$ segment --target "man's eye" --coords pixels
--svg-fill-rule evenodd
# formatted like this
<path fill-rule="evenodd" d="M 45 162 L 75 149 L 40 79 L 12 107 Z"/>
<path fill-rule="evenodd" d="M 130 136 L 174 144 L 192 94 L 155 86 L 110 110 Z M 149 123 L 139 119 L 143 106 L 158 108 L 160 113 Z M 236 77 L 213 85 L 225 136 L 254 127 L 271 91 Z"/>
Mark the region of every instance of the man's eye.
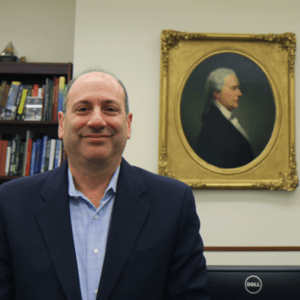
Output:
<path fill-rule="evenodd" d="M 78 107 L 77 110 L 79 112 L 86 112 L 88 110 L 87 107 Z"/>
<path fill-rule="evenodd" d="M 107 107 L 106 110 L 110 112 L 117 112 L 117 109 L 114 107 Z"/>

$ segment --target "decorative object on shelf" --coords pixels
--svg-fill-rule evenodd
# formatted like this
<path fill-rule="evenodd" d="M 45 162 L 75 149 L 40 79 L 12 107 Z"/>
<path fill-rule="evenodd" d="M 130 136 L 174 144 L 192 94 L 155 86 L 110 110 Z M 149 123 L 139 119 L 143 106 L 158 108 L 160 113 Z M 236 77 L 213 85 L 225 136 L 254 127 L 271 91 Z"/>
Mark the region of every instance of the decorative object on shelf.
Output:
<path fill-rule="evenodd" d="M 295 154 L 295 60 L 296 38 L 294 33 L 276 34 L 211 34 L 182 32 L 170 30 L 163 30 L 161 36 L 161 81 L 160 104 L 159 157 L 159 174 L 179 179 L 194 188 L 205 189 L 242 189 L 295 190 L 298 185 Z M 239 91 L 234 110 L 231 106 L 227 111 L 219 107 L 216 99 L 224 89 L 226 78 L 235 78 L 236 82 L 235 86 Z M 227 75 L 223 77 L 222 86 L 207 97 L 206 83 L 213 71 L 220 68 L 233 70 L 235 75 Z M 242 153 L 250 159 L 234 166 L 224 166 L 211 160 L 218 157 L 224 164 L 237 157 L 232 154 L 241 144 L 245 145 Z M 247 138 L 239 133 L 230 118 L 236 118 L 247 134 Z M 225 125 L 235 132 L 235 138 L 225 134 Z M 216 122 L 222 119 L 223 125 L 218 127 Z M 248 150 L 252 148 L 253 156 Z"/>
<path fill-rule="evenodd" d="M 0 56 L 0 62 L 17 62 L 18 60 L 17 53 L 13 46 L 12 42 L 9 42 L 7 46 L 5 47 Z"/>

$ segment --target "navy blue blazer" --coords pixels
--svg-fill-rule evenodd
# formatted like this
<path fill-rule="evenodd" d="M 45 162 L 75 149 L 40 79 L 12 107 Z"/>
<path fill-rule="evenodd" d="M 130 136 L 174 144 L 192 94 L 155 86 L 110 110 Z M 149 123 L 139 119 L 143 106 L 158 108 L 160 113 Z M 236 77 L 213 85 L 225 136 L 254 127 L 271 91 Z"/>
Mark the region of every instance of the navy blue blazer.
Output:
<path fill-rule="evenodd" d="M 202 242 L 199 232 L 200 223 L 196 213 L 194 199 L 191 189 L 181 182 L 169 178 L 156 175 L 141 169 L 131 166 L 123 159 L 121 166 L 102 275 L 99 286 L 97 299 L 102 300 L 124 299 L 128 300 L 193 299 L 210 299 L 206 288 L 207 274 Z M 0 300 L 63 300 L 80 300 L 81 296 L 70 217 L 68 196 L 67 163 L 66 161 L 58 169 L 38 175 L 13 180 L 0 186 Z"/>
<path fill-rule="evenodd" d="M 211 104 L 208 113 L 205 117 L 202 128 L 200 132 L 195 150 L 199 157 L 206 161 L 208 163 L 217 167 L 224 168 L 235 168 L 243 166 L 251 162 L 255 158 L 250 144 L 246 138 L 240 133 L 230 121 L 226 119 L 220 111 L 215 105 Z"/>

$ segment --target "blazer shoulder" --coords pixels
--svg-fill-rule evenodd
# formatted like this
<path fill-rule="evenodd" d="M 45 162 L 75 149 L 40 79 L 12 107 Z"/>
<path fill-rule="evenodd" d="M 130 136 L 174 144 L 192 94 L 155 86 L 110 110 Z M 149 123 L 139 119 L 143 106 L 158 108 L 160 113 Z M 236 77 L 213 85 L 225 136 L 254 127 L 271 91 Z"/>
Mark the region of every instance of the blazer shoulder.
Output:
<path fill-rule="evenodd" d="M 45 181 L 49 174 L 46 174 L 49 172 L 45 172 L 47 173 L 38 174 L 25 177 L 22 177 L 11 180 L 4 183 L 0 185 L 0 194 L 2 194 L 6 192 L 12 192 L 10 191 L 19 192 L 23 192 L 31 188 L 31 187 L 37 189 L 38 189 L 39 185 Z"/>
<path fill-rule="evenodd" d="M 36 198 L 41 192 L 45 187 L 50 187 L 54 188 L 62 181 L 64 172 L 64 168 L 60 168 L 49 171 L 43 173 L 15 179 L 11 180 L 0 185 L 0 204 L 3 204 L 9 201 L 9 205 L 13 205 L 12 203 L 16 200 L 18 204 L 25 201 Z"/>
<path fill-rule="evenodd" d="M 133 167 L 133 168 L 141 180 L 148 186 L 154 186 L 156 190 L 157 189 L 164 188 L 177 189 L 175 190 L 182 189 L 189 189 L 190 187 L 186 184 L 176 179 L 160 175 L 154 173 L 138 167 Z"/>

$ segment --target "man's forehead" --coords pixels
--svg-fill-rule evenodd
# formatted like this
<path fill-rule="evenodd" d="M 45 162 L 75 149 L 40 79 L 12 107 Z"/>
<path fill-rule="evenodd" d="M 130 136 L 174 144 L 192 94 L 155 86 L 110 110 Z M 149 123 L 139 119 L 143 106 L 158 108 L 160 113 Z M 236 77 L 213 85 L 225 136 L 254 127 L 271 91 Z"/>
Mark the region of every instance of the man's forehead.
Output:
<path fill-rule="evenodd" d="M 92 81 L 98 81 L 100 85 L 101 84 L 109 84 L 114 85 L 121 88 L 121 87 L 118 81 L 110 75 L 102 72 L 90 72 L 92 73 L 87 73 L 82 75 L 74 82 L 73 86 L 80 84 L 86 84 Z"/>
<path fill-rule="evenodd" d="M 124 95 L 124 91 L 122 87 L 118 81 L 115 78 L 108 74 L 101 72 L 92 72 L 90 73 L 84 74 L 82 75 L 75 81 L 70 89 L 69 94 L 75 93 L 79 90 L 89 88 L 87 89 L 100 90 L 113 90 L 119 93 L 123 96 Z"/>
<path fill-rule="evenodd" d="M 235 75 L 231 74 L 229 76 L 228 74 L 225 78 L 225 84 L 234 85 L 240 84 L 239 83 L 238 79 Z"/>

